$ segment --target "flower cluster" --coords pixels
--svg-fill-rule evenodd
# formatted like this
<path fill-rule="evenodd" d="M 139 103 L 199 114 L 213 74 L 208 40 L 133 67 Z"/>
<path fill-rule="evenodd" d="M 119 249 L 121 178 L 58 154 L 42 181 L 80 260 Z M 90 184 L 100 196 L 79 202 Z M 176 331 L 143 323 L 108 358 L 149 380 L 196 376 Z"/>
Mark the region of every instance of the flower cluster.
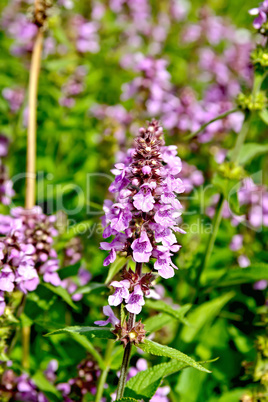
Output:
<path fill-rule="evenodd" d="M 74 106 L 75 104 L 75 99 L 78 95 L 84 91 L 84 79 L 87 72 L 87 69 L 83 66 L 78 66 L 75 71 L 74 73 L 64 85 L 63 84 L 62 91 L 62 95 L 59 101 L 59 103 L 63 106 L 70 108 Z"/>
<path fill-rule="evenodd" d="M 82 399 L 85 394 L 95 395 L 96 391 L 96 385 L 100 372 L 97 363 L 89 356 L 77 366 L 77 376 L 64 383 L 62 382 L 57 382 L 58 360 L 51 360 L 44 372 L 44 376 L 49 382 L 55 386 L 61 395 L 62 399 L 61 400 L 65 402 L 73 402 Z M 25 402 L 49 402 L 46 396 L 40 391 L 38 387 L 28 374 L 23 374 L 19 376 L 9 367 L 13 363 L 8 361 L 8 369 L 4 372 L 0 382 L 0 397 L 1 401 L 10 400 Z"/>
<path fill-rule="evenodd" d="M 195 187 L 201 186 L 204 182 L 204 177 L 202 171 L 198 170 L 195 165 L 191 165 L 183 161 L 182 164 L 181 178 L 182 178 L 185 189 L 185 193 L 190 193 L 193 189 Z"/>
<path fill-rule="evenodd" d="M 57 253 L 53 248 L 53 237 L 57 235 L 57 231 L 54 226 L 55 216 L 46 216 L 42 211 L 40 207 L 35 207 L 31 210 L 26 210 L 20 206 L 11 210 L 12 217 L 3 216 L 3 223 L 1 226 L 1 233 L 6 235 L 0 238 L 0 290 L 1 314 L 4 314 L 5 305 L 4 292 L 11 293 L 15 288 L 25 293 L 35 290 L 39 283 L 39 278 L 38 274 L 42 276 L 44 281 L 58 286 L 62 283 L 57 273 L 58 267 Z"/>
<path fill-rule="evenodd" d="M 13 184 L 12 180 L 10 180 L 7 169 L 6 165 L 3 163 L 2 158 L 6 157 L 8 153 L 9 141 L 7 137 L 3 135 L 0 135 L 0 202 L 5 205 L 9 205 L 11 203 L 11 199 L 14 195 L 15 193 L 13 189 Z"/>
<path fill-rule="evenodd" d="M 77 14 L 72 18 L 71 23 L 72 31 L 74 34 L 74 38 L 77 51 L 81 53 L 85 53 L 89 52 L 91 53 L 95 53 L 99 52 L 100 48 L 99 43 L 99 36 L 98 34 L 99 26 L 98 22 L 94 21 L 88 21 L 81 15 Z"/>
<path fill-rule="evenodd" d="M 252 229 L 261 227 L 262 225 L 266 227 L 268 226 L 268 192 L 266 187 L 259 185 L 255 184 L 253 180 L 249 178 L 244 179 L 240 188 L 237 193 L 240 206 L 242 214 L 238 215 L 234 214 L 230 208 L 227 201 L 225 201 L 223 211 L 223 217 L 227 219 L 231 219 L 232 225 L 236 226 L 240 223 L 244 224 Z M 210 217 L 214 216 L 215 210 L 214 206 L 218 201 L 219 196 L 215 195 L 212 201 L 212 205 L 207 209 L 207 213 Z"/>
<path fill-rule="evenodd" d="M 80 293 L 76 293 L 78 286 L 84 286 L 88 284 L 91 279 L 91 275 L 89 271 L 83 267 L 83 264 L 79 269 L 76 277 L 69 277 L 61 281 L 61 286 L 65 288 L 72 297 L 73 301 L 78 301 L 82 299 L 83 295 Z M 82 255 L 83 247 L 80 237 L 74 237 L 67 243 L 64 249 L 64 253 L 63 266 L 65 267 L 76 264 L 82 259 Z"/>
<path fill-rule="evenodd" d="M 30 21 L 24 13 L 24 8 L 29 6 L 26 1 L 22 1 L 12 0 L 4 10 L 1 21 L 2 26 L 10 37 L 14 40 L 14 44 L 13 44 L 11 49 L 11 53 L 17 56 L 21 56 L 32 52 L 35 37 L 37 33 L 38 29 L 37 25 Z"/>
<path fill-rule="evenodd" d="M 29 376 L 28 374 L 24 374 L 17 376 L 13 370 L 10 368 L 4 372 L 0 384 L 0 394 L 1 400 L 6 401 L 12 400 L 16 401 L 27 402 L 48 402 L 48 400 L 45 396 L 37 387 L 34 382 Z"/>
<path fill-rule="evenodd" d="M 2 92 L 3 97 L 8 101 L 9 106 L 10 110 L 12 113 L 16 113 L 21 107 L 22 104 L 24 100 L 25 95 L 25 91 L 21 88 L 11 89 L 13 88 L 4 88 Z"/>
<path fill-rule="evenodd" d="M 133 315 L 139 314 L 145 302 L 144 296 L 153 296 L 150 289 L 154 278 L 152 272 L 142 274 L 142 263 L 149 263 L 151 259 L 155 259 L 154 267 L 163 278 L 169 278 L 174 276 L 174 268 L 178 269 L 171 258 L 181 247 L 177 242 L 174 232 L 185 233 L 178 227 L 178 220 L 181 214 L 182 207 L 176 196 L 185 190 L 182 181 L 178 176 L 181 170 L 182 163 L 177 154 L 176 146 L 166 146 L 163 137 L 163 130 L 157 121 L 153 120 L 146 129 L 141 128 L 135 142 L 135 148 L 128 151 L 125 162 L 116 164 L 113 173 L 117 176 L 109 188 L 110 192 L 115 195 L 115 203 L 107 199 L 104 204 L 105 215 L 103 222 L 105 227 L 103 237 L 115 236 L 111 243 L 101 242 L 101 249 L 111 251 L 104 261 L 105 267 L 116 260 L 116 252 L 122 252 L 127 256 L 131 256 L 136 264 L 136 271 L 124 269 L 120 281 L 114 281 L 110 284 L 116 291 L 108 298 L 109 306 L 105 306 L 103 312 L 109 318 L 105 321 L 96 321 L 96 325 L 105 325 L 111 323 L 115 328 L 114 332 L 125 345 L 129 342 L 139 343 L 143 341 L 145 334 L 143 323 L 121 323 L 114 314 L 110 306 L 117 306 L 124 302 L 127 311 Z"/>
<path fill-rule="evenodd" d="M 116 164 L 113 172 L 117 177 L 109 188 L 110 192 L 116 194 L 116 203 L 107 199 L 104 205 L 105 217 L 104 221 L 105 229 L 103 234 L 104 238 L 115 235 L 111 243 L 101 242 L 101 249 L 110 250 L 110 255 L 104 260 L 104 265 L 108 265 L 115 260 L 117 251 L 123 251 L 132 256 L 134 261 L 138 263 L 149 262 L 150 258 L 155 258 L 154 267 L 162 277 L 169 278 L 173 276 L 175 266 L 171 260 L 172 252 L 177 252 L 180 248 L 173 232 L 183 232 L 178 226 L 178 219 L 181 214 L 181 205 L 177 198 L 177 194 L 185 191 L 181 179 L 177 177 L 181 170 L 181 160 L 177 155 L 176 146 L 164 146 L 163 131 L 157 121 L 152 121 L 147 129 L 141 128 L 139 136 L 136 140 L 136 147 L 128 152 L 126 163 Z"/>
<path fill-rule="evenodd" d="M 118 105 L 111 106 L 96 104 L 90 108 L 90 112 L 94 117 L 102 122 L 104 126 L 104 136 L 108 136 L 111 135 L 115 137 L 120 145 L 124 145 L 126 138 L 126 132 L 128 124 L 130 123 L 132 119 L 131 115 L 122 105 L 118 104 Z"/>

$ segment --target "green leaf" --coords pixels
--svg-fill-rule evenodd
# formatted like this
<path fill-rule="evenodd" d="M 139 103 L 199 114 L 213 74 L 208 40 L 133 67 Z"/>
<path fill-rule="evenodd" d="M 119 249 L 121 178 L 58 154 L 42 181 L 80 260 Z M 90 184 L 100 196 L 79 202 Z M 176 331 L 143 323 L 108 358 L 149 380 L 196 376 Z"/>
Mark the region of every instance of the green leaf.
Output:
<path fill-rule="evenodd" d="M 231 179 L 224 177 L 217 173 L 213 176 L 212 183 L 220 192 L 229 203 L 230 206 L 233 212 L 239 214 L 239 203 L 237 195 L 238 191 L 240 187 L 240 181 L 238 180 Z"/>
<path fill-rule="evenodd" d="M 43 392 L 48 396 L 50 401 L 61 401 L 62 399 L 60 392 L 56 389 L 52 383 L 47 380 L 47 379 L 41 371 L 38 371 L 33 375 L 32 379 L 36 385 L 38 389 L 39 389 Z"/>
<path fill-rule="evenodd" d="M 205 372 L 210 373 L 210 371 L 205 368 L 200 364 L 193 360 L 192 358 L 177 350 L 164 345 L 159 344 L 153 341 L 146 339 L 145 339 L 144 343 L 141 343 L 137 346 L 145 352 L 155 355 L 168 357 L 172 359 L 175 359 L 187 365 L 197 369 Z"/>
<path fill-rule="evenodd" d="M 188 321 L 184 317 L 186 313 L 190 310 L 192 304 L 188 304 L 181 307 L 177 309 L 172 308 L 172 307 L 163 301 L 161 300 L 155 300 L 147 299 L 146 302 L 146 306 L 150 308 L 167 314 L 173 317 L 187 325 L 188 325 Z"/>
<path fill-rule="evenodd" d="M 221 287 L 236 285 L 244 283 L 251 283 L 263 279 L 268 281 L 268 264 L 262 263 L 258 263 L 246 268 L 240 268 L 229 269 L 227 273 L 222 276 L 216 283 L 216 286 Z M 214 284 L 215 286 L 215 281 Z"/>
<path fill-rule="evenodd" d="M 268 110 L 266 109 L 262 109 L 259 113 L 260 118 L 262 119 L 264 123 L 268 125 Z"/>
<path fill-rule="evenodd" d="M 115 335 L 113 334 L 109 328 L 95 327 L 91 327 L 72 326 L 68 327 L 65 327 L 65 328 L 54 331 L 47 334 L 44 336 L 49 336 L 62 334 L 65 333 L 72 333 L 70 334 L 76 333 L 87 336 L 87 337 L 92 338 L 97 337 L 95 338 L 111 339 L 115 339 Z"/>
<path fill-rule="evenodd" d="M 74 309 L 77 310 L 78 308 L 74 303 L 66 289 L 65 289 L 60 286 L 58 286 L 56 287 L 50 284 L 46 283 L 42 283 L 41 285 L 43 286 L 60 297 L 61 298 L 70 306 Z"/>
<path fill-rule="evenodd" d="M 187 318 L 191 325 L 190 327 L 183 327 L 181 334 L 181 339 L 188 343 L 194 340 L 200 332 L 204 327 L 205 325 L 209 325 L 218 315 L 225 304 L 234 297 L 235 293 L 233 292 L 229 292 L 218 297 L 214 299 L 204 303 L 196 308 L 194 311 L 190 312 Z"/>
<path fill-rule="evenodd" d="M 88 294 L 92 292 L 93 290 L 106 287 L 105 284 L 97 283 L 90 283 L 90 284 L 79 288 L 73 293 L 75 294 L 77 293 L 82 294 Z"/>
<path fill-rule="evenodd" d="M 163 327 L 171 322 L 171 321 L 175 319 L 169 315 L 165 314 L 159 314 L 150 317 L 144 321 L 145 329 L 149 332 L 154 332 L 158 330 L 163 328 Z"/>
<path fill-rule="evenodd" d="M 248 163 L 258 156 L 259 156 L 268 152 L 268 144 L 250 143 L 245 143 L 240 150 L 238 158 L 238 163 L 242 164 L 243 165 Z M 231 156 L 231 151 L 230 154 Z"/>
<path fill-rule="evenodd" d="M 125 264 L 127 264 L 128 260 L 126 257 L 117 257 L 117 258 L 111 265 L 109 269 L 107 277 L 105 281 L 105 284 L 109 284 L 115 275 L 122 269 Z"/>
<path fill-rule="evenodd" d="M 77 264 L 66 266 L 68 267 L 61 268 L 58 272 L 59 275 L 62 280 L 72 276 L 76 276 L 77 275 L 81 265 L 81 263 L 80 261 L 76 263 Z"/>
<path fill-rule="evenodd" d="M 162 379 L 160 377 L 160 379 L 150 383 L 147 387 L 143 388 L 138 389 L 140 390 L 135 391 L 131 389 L 126 388 L 124 393 L 126 397 L 130 397 L 137 398 L 145 402 L 149 402 L 150 400 L 154 395 L 161 383 Z"/>
<path fill-rule="evenodd" d="M 130 397 L 124 397 L 119 399 L 118 400 L 117 398 L 115 402 L 131 402 L 135 401 L 133 402 L 137 401 L 138 402 L 138 400 Z"/>
<path fill-rule="evenodd" d="M 75 333 L 71 333 L 72 338 L 78 343 L 84 347 L 95 359 L 98 363 L 101 369 L 105 369 L 106 365 L 104 361 L 101 356 L 97 350 L 93 345 L 84 335 L 77 333 L 73 332 Z"/>
<path fill-rule="evenodd" d="M 162 363 L 154 366 L 146 370 L 139 372 L 126 383 L 125 396 L 135 396 L 143 399 L 152 397 L 156 391 L 156 385 L 160 385 L 162 378 L 181 370 L 188 366 L 184 363 L 176 360 L 172 360 L 167 363 Z"/>

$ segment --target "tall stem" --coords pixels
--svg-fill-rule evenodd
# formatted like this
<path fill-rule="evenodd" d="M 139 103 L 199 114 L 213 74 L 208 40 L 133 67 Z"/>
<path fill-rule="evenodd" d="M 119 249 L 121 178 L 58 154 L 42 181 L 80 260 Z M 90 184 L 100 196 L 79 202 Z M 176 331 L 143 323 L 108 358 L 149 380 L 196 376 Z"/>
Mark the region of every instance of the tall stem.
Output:
<path fill-rule="evenodd" d="M 199 267 L 195 281 L 196 293 L 198 292 L 200 285 L 200 280 L 202 273 L 205 269 L 210 259 L 213 249 L 221 221 L 224 202 L 224 197 L 221 193 L 216 209 L 213 225 L 213 229 L 209 238 L 203 260 Z M 238 159 L 241 148 L 244 143 L 249 129 L 250 123 L 250 118 L 249 120 L 250 115 L 247 113 L 245 116 L 244 122 L 240 132 L 237 138 L 236 143 L 232 152 L 231 157 L 231 162 L 236 163 Z"/>
<path fill-rule="evenodd" d="M 124 352 L 122 364 L 120 372 L 120 376 L 118 384 L 117 395 L 117 399 L 123 398 L 126 381 L 128 368 L 129 364 L 132 346 L 131 342 L 129 342 L 126 346 Z M 134 327 L 136 317 L 135 314 L 131 313 L 130 312 L 129 317 L 127 324 L 128 330 L 130 330 Z M 142 271 L 142 263 L 136 263 L 136 273 L 137 273 L 139 277 L 141 277 Z"/>
<path fill-rule="evenodd" d="M 36 126 L 37 104 L 37 99 L 38 83 L 40 70 L 41 58 L 43 42 L 43 33 L 42 29 L 39 29 L 35 42 L 32 55 L 30 71 L 29 88 L 29 112 L 28 121 L 27 144 L 27 154 L 26 177 L 26 190 L 25 209 L 31 209 L 35 205 L 36 181 Z"/>
<path fill-rule="evenodd" d="M 214 118 L 202 125 L 199 129 L 185 137 L 185 140 L 188 140 L 193 138 L 203 131 L 205 128 L 214 122 L 218 120 L 220 120 L 224 118 L 233 113 L 237 112 L 240 109 L 236 108 L 231 109 L 221 114 Z"/>
<path fill-rule="evenodd" d="M 31 61 L 29 81 L 29 115 L 28 120 L 27 143 L 27 152 L 26 175 L 26 186 L 25 209 L 31 209 L 35 206 L 36 190 L 36 127 L 37 105 L 37 97 L 39 76 L 43 43 L 43 29 L 39 28 L 35 41 Z M 30 327 L 22 327 L 22 365 L 25 369 L 29 367 L 30 336 Z"/>
<path fill-rule="evenodd" d="M 99 379 L 97 391 L 96 395 L 95 402 L 100 402 L 102 398 L 104 387 L 108 373 L 110 369 L 111 361 L 111 357 L 114 345 L 114 341 L 113 340 L 109 340 L 107 346 L 105 355 L 105 359 L 104 359 L 106 367 L 105 368 L 102 372 L 100 377 Z"/>

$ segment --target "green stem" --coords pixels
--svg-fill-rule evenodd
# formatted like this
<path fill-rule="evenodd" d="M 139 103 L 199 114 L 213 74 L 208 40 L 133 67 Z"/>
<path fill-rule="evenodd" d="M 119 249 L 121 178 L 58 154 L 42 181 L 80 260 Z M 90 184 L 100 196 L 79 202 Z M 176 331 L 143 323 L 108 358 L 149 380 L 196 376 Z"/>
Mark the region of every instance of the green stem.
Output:
<path fill-rule="evenodd" d="M 203 131 L 207 126 L 216 121 L 224 118 L 233 113 L 237 112 L 240 109 L 236 108 L 234 108 L 221 114 L 204 124 L 197 130 L 194 132 L 185 137 L 185 140 L 188 140 L 193 138 Z"/>
<path fill-rule="evenodd" d="M 237 139 L 235 146 L 231 154 L 230 162 L 236 163 L 238 160 L 239 154 L 243 144 L 244 144 L 249 128 L 250 123 L 249 114 L 246 114 L 245 117 L 244 123 L 238 136 Z"/>
<path fill-rule="evenodd" d="M 196 291 L 195 294 L 197 294 L 200 287 L 200 279 L 203 272 L 207 266 L 211 256 L 214 246 L 218 231 L 221 221 L 224 202 L 224 197 L 222 193 L 217 205 L 213 223 L 213 229 L 209 238 L 208 241 L 205 253 L 203 260 L 198 269 L 196 278 L 195 283 L 195 287 Z M 236 143 L 231 155 L 231 162 L 236 163 L 238 159 L 241 148 L 245 141 L 250 125 L 249 113 L 245 115 L 244 122 L 240 132 L 237 138 Z"/>
<path fill-rule="evenodd" d="M 110 369 L 112 352 L 114 347 L 114 342 L 113 340 L 109 340 L 107 344 L 107 346 L 105 356 L 105 362 L 106 366 L 102 372 L 100 377 L 99 380 L 98 385 L 95 402 L 100 402 L 102 398 L 104 387 L 107 377 L 108 373 Z"/>
<path fill-rule="evenodd" d="M 124 352 L 123 358 L 118 385 L 117 394 L 117 399 L 123 398 L 126 381 L 127 374 L 130 358 L 132 345 L 130 341 L 126 346 Z M 127 327 L 129 331 L 132 329 L 135 324 L 135 320 L 136 318 L 135 314 L 130 313 L 129 318 L 127 323 Z M 143 264 L 137 262 L 136 265 L 136 273 L 137 273 L 140 278 L 142 274 L 142 268 Z"/>
<path fill-rule="evenodd" d="M 126 346 L 124 352 L 124 354 L 121 368 L 119 382 L 118 381 L 117 399 L 123 398 L 126 380 L 129 363 L 130 359 L 132 344 L 129 342 Z"/>
<path fill-rule="evenodd" d="M 218 203 L 213 223 L 213 229 L 209 238 L 206 249 L 205 253 L 204 258 L 198 269 L 196 278 L 195 282 L 195 286 L 197 286 L 198 287 L 201 275 L 203 271 L 206 267 L 210 259 L 213 249 L 218 231 L 220 224 L 222 216 L 222 211 L 224 203 L 224 197 L 221 193 Z"/>

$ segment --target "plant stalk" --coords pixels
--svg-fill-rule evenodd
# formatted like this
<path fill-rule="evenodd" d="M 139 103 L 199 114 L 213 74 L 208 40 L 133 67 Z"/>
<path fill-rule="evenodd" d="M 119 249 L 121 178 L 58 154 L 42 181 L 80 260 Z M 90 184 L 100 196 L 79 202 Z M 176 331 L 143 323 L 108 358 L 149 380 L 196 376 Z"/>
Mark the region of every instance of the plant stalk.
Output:
<path fill-rule="evenodd" d="M 114 341 L 112 340 L 108 340 L 107 346 L 105 354 L 105 359 L 104 359 L 106 366 L 103 370 L 99 379 L 95 402 L 100 402 L 102 398 L 103 394 L 104 387 L 107 377 L 108 373 L 110 369 L 112 352 L 114 347 Z"/>
<path fill-rule="evenodd" d="M 202 125 L 199 129 L 185 137 L 184 139 L 187 140 L 194 138 L 196 136 L 200 133 L 208 126 L 212 123 L 216 121 L 224 118 L 233 113 L 238 111 L 239 110 L 238 108 L 234 108 L 230 110 L 223 113 L 212 119 L 206 123 Z"/>
<path fill-rule="evenodd" d="M 197 271 L 197 275 L 195 281 L 196 295 L 200 287 L 200 279 L 203 272 L 207 266 L 211 256 L 214 246 L 220 224 L 221 222 L 224 203 L 224 197 L 222 193 L 217 205 L 213 223 L 213 229 L 208 241 L 206 249 L 203 260 L 199 267 Z M 250 125 L 250 114 L 246 112 L 243 125 L 239 134 L 236 141 L 234 148 L 232 152 L 230 161 L 234 163 L 238 161 L 239 154 L 242 147 L 245 141 Z"/>
<path fill-rule="evenodd" d="M 28 93 L 29 91 L 29 113 L 28 120 L 27 143 L 27 153 L 26 176 L 26 188 L 25 209 L 32 209 L 35 204 L 36 182 L 36 127 L 37 105 L 37 96 L 39 76 L 43 43 L 43 30 L 39 29 L 35 42 L 32 55 L 30 71 L 29 86 Z"/>
<path fill-rule="evenodd" d="M 29 96 L 29 114 L 28 119 L 27 142 L 27 151 L 26 174 L 26 184 L 25 209 L 31 209 L 35 206 L 36 192 L 36 139 L 37 101 L 38 85 L 41 61 L 43 42 L 43 29 L 39 28 L 35 41 L 31 61 L 29 80 L 29 86 L 28 90 Z M 29 365 L 30 337 L 31 327 L 27 326 L 22 328 L 22 366 L 27 369 Z"/>
<path fill-rule="evenodd" d="M 130 341 L 126 346 L 124 352 L 122 364 L 120 372 L 120 376 L 118 384 L 117 395 L 117 399 L 123 398 L 126 381 L 128 369 L 130 358 L 132 346 L 132 345 Z M 130 312 L 129 317 L 127 324 L 128 330 L 129 330 L 133 327 L 135 323 L 136 315 Z M 137 273 L 139 277 L 141 277 L 142 271 L 142 263 L 136 263 L 136 273 Z"/>

